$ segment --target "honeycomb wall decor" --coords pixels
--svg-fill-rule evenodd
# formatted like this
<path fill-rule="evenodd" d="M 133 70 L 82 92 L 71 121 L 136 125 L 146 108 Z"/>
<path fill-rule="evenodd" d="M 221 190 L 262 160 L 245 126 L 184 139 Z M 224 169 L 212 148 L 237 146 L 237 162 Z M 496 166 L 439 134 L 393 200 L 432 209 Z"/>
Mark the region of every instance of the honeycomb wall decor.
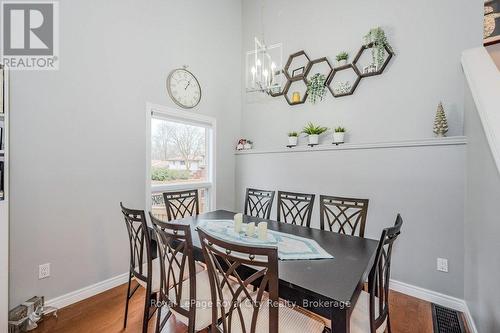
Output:
<path fill-rule="evenodd" d="M 365 51 L 369 53 L 374 44 L 368 44 L 361 47 L 352 63 L 338 67 L 333 68 L 327 57 L 322 57 L 317 59 L 311 60 L 305 51 L 301 50 L 290 55 L 282 71 L 285 77 L 286 82 L 280 92 L 270 92 L 269 95 L 273 97 L 283 96 L 287 102 L 291 106 L 305 103 L 307 99 L 307 90 L 308 78 L 311 73 L 314 66 L 319 65 L 324 66 L 326 63 L 327 69 L 323 74 L 327 77 L 325 84 L 334 98 L 348 96 L 353 94 L 360 83 L 361 79 L 382 74 L 393 57 L 394 53 L 387 46 L 385 47 L 386 55 L 384 63 L 378 69 L 376 65 L 371 64 L 368 68 L 361 68 L 360 60 Z M 291 86 L 298 83 L 305 85 L 305 91 L 298 102 L 293 102 L 291 95 L 295 91 Z M 335 81 L 336 75 L 341 76 L 343 71 L 352 71 L 353 75 L 353 81 Z M 299 66 L 295 67 L 291 65 L 300 58 L 302 58 L 303 63 Z M 294 75 L 294 71 L 303 66 L 305 69 L 303 73 Z"/>

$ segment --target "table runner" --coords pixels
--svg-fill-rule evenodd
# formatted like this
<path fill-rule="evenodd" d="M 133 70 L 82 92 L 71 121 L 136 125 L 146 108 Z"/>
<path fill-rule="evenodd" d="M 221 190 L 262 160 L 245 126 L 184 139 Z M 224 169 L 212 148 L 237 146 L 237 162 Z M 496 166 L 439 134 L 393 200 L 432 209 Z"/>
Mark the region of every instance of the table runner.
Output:
<path fill-rule="evenodd" d="M 245 245 L 277 246 L 278 250 L 278 256 L 280 260 L 300 260 L 323 259 L 333 259 L 334 257 L 327 252 L 314 240 L 268 229 L 268 241 L 260 240 L 256 237 L 248 237 L 243 233 L 237 234 L 234 230 L 234 221 L 230 220 L 201 220 L 197 227 L 202 229 L 208 233 L 225 241 L 234 242 Z M 246 225 L 243 224 L 245 230 Z"/>

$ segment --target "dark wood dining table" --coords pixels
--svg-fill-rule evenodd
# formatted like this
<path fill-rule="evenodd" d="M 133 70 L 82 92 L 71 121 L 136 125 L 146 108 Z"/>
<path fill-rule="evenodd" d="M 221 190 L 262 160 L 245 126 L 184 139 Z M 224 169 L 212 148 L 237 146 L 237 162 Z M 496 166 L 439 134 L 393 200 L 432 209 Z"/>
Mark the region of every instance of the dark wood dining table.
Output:
<path fill-rule="evenodd" d="M 315 240 L 321 247 L 332 255 L 334 259 L 306 260 L 279 260 L 279 297 L 331 320 L 332 332 L 337 333 L 350 332 L 350 316 L 374 260 L 378 242 L 374 240 L 294 225 L 244 215 L 244 223 L 266 221 L 269 229 Z M 201 220 L 232 220 L 236 213 L 223 210 L 218 210 L 178 220 L 178 222 L 190 224 L 191 228 L 196 260 L 204 261 L 196 227 Z"/>

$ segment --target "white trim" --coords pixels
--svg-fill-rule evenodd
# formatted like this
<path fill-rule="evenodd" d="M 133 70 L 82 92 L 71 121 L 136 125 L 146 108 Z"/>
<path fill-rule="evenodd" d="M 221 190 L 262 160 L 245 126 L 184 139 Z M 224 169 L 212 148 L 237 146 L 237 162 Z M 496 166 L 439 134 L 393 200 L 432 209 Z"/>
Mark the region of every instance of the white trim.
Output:
<path fill-rule="evenodd" d="M 121 285 L 128 282 L 128 273 L 125 273 L 114 277 L 80 289 L 63 295 L 49 300 L 46 303 L 46 305 L 56 307 L 60 309 L 83 300 L 91 297 L 103 292 Z"/>
<path fill-rule="evenodd" d="M 155 185 L 151 187 L 151 192 L 154 193 L 162 192 L 167 191 L 178 191 L 183 190 L 187 188 L 192 189 L 201 189 L 205 188 L 210 189 L 214 186 L 211 182 L 194 182 L 192 183 L 187 183 L 171 184 Z"/>
<path fill-rule="evenodd" d="M 464 313 L 466 319 L 469 327 L 473 333 L 478 333 L 473 319 L 466 303 L 465 300 L 420 287 L 408 284 L 397 280 L 391 279 L 390 282 L 390 289 L 420 299 L 446 307 L 459 311 Z"/>
<path fill-rule="evenodd" d="M 497 169 L 500 173 L 500 137 L 497 135 L 500 130 L 500 115 L 498 112 L 498 105 L 500 105 L 500 96 L 498 92 L 500 89 L 500 76 L 497 68 L 487 50 L 483 47 L 476 48 L 464 51 L 462 55 L 462 65 L 466 79 L 474 100 L 491 152 L 496 163 Z"/>
<path fill-rule="evenodd" d="M 9 184 L 10 164 L 10 139 L 10 101 L 9 68 L 4 65 L 3 78 L 3 94 L 4 112 L 3 116 L 0 120 L 4 122 L 4 148 L 3 152 L 4 168 L 4 200 L 0 202 L 0 295 L 2 295 L 0 302 L 0 331 L 4 332 L 8 331 L 9 289 L 9 226 L 10 220 L 9 216 L 10 196 Z"/>
<path fill-rule="evenodd" d="M 176 191 L 186 189 L 196 189 L 207 188 L 209 193 L 208 198 L 209 200 L 207 210 L 214 210 L 216 206 L 216 119 L 212 117 L 208 116 L 151 103 L 146 103 L 146 167 L 145 206 L 147 210 L 151 209 L 151 195 L 152 191 L 151 184 L 151 119 L 153 114 L 157 117 L 163 116 L 166 118 L 183 123 L 194 124 L 198 124 L 204 126 L 208 129 L 207 137 L 211 138 L 207 145 L 209 149 L 207 152 L 207 163 L 209 167 L 208 181 L 204 182 L 171 184 L 161 185 L 155 185 L 154 188 L 160 191 L 162 190 L 167 191 L 167 190 Z"/>
<path fill-rule="evenodd" d="M 331 144 L 323 144 L 312 147 L 305 146 L 299 146 L 292 148 L 280 148 L 260 150 L 256 149 L 237 151 L 235 155 L 260 154 L 287 153 L 324 151 L 347 150 L 372 149 L 395 148 L 417 147 L 436 146 L 459 145 L 465 145 L 467 142 L 467 138 L 463 136 L 453 136 L 455 137 L 434 138 L 415 140 L 388 141 L 386 142 L 362 143 L 349 143 L 337 145 Z"/>

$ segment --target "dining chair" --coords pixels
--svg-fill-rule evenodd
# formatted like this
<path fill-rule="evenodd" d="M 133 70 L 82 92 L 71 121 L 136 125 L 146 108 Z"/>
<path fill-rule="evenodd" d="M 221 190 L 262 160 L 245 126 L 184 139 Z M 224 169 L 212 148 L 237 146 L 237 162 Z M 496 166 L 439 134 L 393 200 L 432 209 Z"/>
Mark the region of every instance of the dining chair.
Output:
<path fill-rule="evenodd" d="M 289 223 L 304 226 L 310 227 L 311 218 L 315 196 L 314 194 L 308 194 L 278 191 L 277 220 L 281 222 Z"/>
<path fill-rule="evenodd" d="M 399 235 L 403 222 L 402 217 L 398 214 L 394 226 L 383 230 L 377 250 L 374 263 L 369 273 L 368 280 L 368 292 L 362 291 L 354 308 L 351 317 L 351 332 L 356 333 L 380 333 L 384 332 L 391 333 L 390 319 L 389 314 L 389 294 L 390 270 L 393 244 Z"/>
<path fill-rule="evenodd" d="M 156 331 L 160 333 L 167 322 L 172 312 L 176 314 L 176 319 L 188 326 L 188 332 L 195 332 L 208 327 L 211 323 L 211 307 L 198 306 L 197 299 L 204 300 L 210 299 L 209 279 L 207 271 L 195 261 L 190 225 L 186 224 L 163 222 L 153 216 L 150 211 L 150 218 L 158 241 L 160 270 L 160 282 L 159 297 L 160 305 L 166 305 L 169 310 L 163 320 L 161 314 L 163 306 L 158 307 Z"/>
<path fill-rule="evenodd" d="M 168 221 L 169 221 L 199 214 L 199 208 L 198 189 L 193 189 L 195 190 L 191 190 L 172 192 L 164 192 L 163 195 L 164 201 L 166 208 Z"/>
<path fill-rule="evenodd" d="M 250 188 L 247 188 L 246 192 L 245 201 L 245 205 L 244 214 L 252 216 L 266 219 L 270 219 L 271 210 L 275 194 L 275 191 L 262 190 Z"/>
<path fill-rule="evenodd" d="M 130 251 L 130 260 L 127 292 L 124 321 L 124 329 L 127 325 L 128 309 L 130 300 L 140 286 L 146 289 L 143 319 L 142 332 L 146 333 L 148 329 L 148 324 L 156 309 L 151 312 L 151 300 L 155 298 L 160 288 L 160 269 L 158 257 L 153 260 L 151 244 L 151 238 L 148 228 L 145 214 L 143 210 L 132 209 L 126 208 L 120 201 L 121 210 L 124 217 L 129 237 Z M 131 291 L 131 286 L 132 279 L 136 280 L 138 284 Z"/>
<path fill-rule="evenodd" d="M 300 332 L 319 333 L 324 331 L 324 322 L 318 317 L 309 316 L 280 302 L 278 295 L 278 255 L 276 247 L 252 246 L 230 243 L 209 235 L 202 228 L 198 228 L 198 232 L 208 270 L 213 304 L 220 304 L 220 308 L 212 308 L 212 332 L 235 333 L 288 332 Z M 230 292 L 229 302 L 222 302 L 222 296 L 228 288 Z"/>
<path fill-rule="evenodd" d="M 367 199 L 362 199 L 341 197 L 320 195 L 320 226 L 321 230 L 326 230 L 326 227 L 330 231 L 362 237 L 364 237 L 369 200 Z"/>

